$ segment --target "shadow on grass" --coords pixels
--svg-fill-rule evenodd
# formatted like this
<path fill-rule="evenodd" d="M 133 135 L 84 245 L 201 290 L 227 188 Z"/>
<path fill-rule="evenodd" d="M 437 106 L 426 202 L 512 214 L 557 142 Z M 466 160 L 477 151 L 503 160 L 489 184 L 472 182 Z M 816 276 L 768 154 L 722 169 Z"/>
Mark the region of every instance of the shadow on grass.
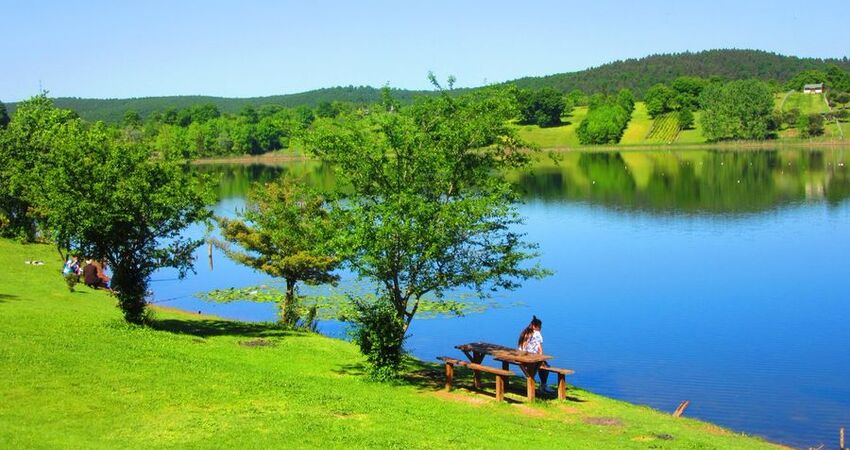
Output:
<path fill-rule="evenodd" d="M 406 361 L 400 378 L 396 383 L 413 387 L 422 392 L 430 392 L 434 393 L 445 390 L 445 366 L 441 364 L 432 364 L 411 358 Z M 493 376 L 485 373 L 481 373 L 481 389 L 475 389 L 473 379 L 473 371 L 464 367 L 455 367 L 452 386 L 454 391 L 465 391 L 495 399 L 495 380 Z M 505 396 L 505 403 L 527 403 L 526 396 L 526 381 L 524 377 L 516 376 L 510 379 L 505 393 L 513 394 L 521 400 Z M 367 377 L 367 367 L 361 363 L 344 365 L 334 372 L 344 375 Z M 587 401 L 575 395 L 578 390 L 574 388 L 568 389 L 565 401 L 571 403 L 583 403 Z M 537 398 L 543 400 L 557 400 L 557 391 L 547 394 L 537 394 Z"/>
<path fill-rule="evenodd" d="M 191 335 L 204 338 L 214 336 L 235 336 L 259 338 L 281 337 L 293 334 L 289 331 L 281 328 L 277 325 L 272 323 L 252 323 L 223 320 L 211 320 L 154 319 L 149 325 L 152 329 L 174 333 Z"/>
<path fill-rule="evenodd" d="M 16 295 L 0 293 L 0 303 L 4 303 L 8 301 L 9 300 L 16 299 L 20 298 Z"/>

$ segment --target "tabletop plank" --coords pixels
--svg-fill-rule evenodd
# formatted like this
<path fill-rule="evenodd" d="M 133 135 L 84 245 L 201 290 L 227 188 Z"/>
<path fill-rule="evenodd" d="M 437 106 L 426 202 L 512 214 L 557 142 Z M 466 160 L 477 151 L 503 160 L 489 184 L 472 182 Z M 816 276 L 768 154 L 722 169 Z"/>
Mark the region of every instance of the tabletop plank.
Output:
<path fill-rule="evenodd" d="M 454 347 L 465 352 L 475 352 L 490 355 L 504 361 L 519 363 L 530 364 L 542 362 L 553 358 L 552 356 L 526 352 L 518 349 L 490 343 L 482 342 L 472 342 L 474 343 L 462 344 Z"/>

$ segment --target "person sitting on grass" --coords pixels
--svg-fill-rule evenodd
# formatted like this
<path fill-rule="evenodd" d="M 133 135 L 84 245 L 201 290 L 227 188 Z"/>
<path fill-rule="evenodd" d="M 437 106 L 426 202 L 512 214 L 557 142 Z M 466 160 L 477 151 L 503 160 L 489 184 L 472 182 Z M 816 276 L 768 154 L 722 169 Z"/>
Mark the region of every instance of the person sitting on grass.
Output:
<path fill-rule="evenodd" d="M 520 333 L 518 341 L 518 349 L 530 353 L 543 354 L 543 338 L 541 333 L 542 321 L 534 315 L 529 325 Z M 541 393 L 550 393 L 552 392 L 547 385 L 548 372 L 544 371 L 538 371 L 541 383 L 540 386 Z M 540 366 L 548 366 L 545 360 Z"/>
<path fill-rule="evenodd" d="M 97 289 L 98 288 L 109 289 L 108 284 L 109 279 L 102 271 L 102 265 L 96 261 L 87 258 L 83 271 L 84 282 L 88 287 Z"/>
<path fill-rule="evenodd" d="M 75 276 L 79 278 L 81 271 L 77 255 L 71 255 L 65 263 L 63 270 L 63 275 L 66 277 L 71 276 Z"/>

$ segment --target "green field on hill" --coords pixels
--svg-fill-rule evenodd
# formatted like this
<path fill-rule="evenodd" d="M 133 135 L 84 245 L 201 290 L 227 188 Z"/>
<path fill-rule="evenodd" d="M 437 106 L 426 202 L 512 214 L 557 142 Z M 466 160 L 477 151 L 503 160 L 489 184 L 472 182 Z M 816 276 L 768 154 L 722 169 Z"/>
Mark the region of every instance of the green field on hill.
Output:
<path fill-rule="evenodd" d="M 283 331 L 270 324 L 236 322 L 174 311 L 157 310 L 150 327 L 141 328 L 125 325 L 111 295 L 82 286 L 70 294 L 60 275 L 61 264 L 52 246 L 20 244 L 0 239 L 0 371 L 0 448 L 401 448 L 707 448 L 739 449 L 776 448 L 772 444 L 687 418 L 676 419 L 667 414 L 570 388 L 568 401 L 547 400 L 526 404 L 515 381 L 507 404 L 492 400 L 492 379 L 485 386 L 485 393 L 474 393 L 461 389 L 448 393 L 441 391 L 442 368 L 411 361 L 404 380 L 395 384 L 372 383 L 363 377 L 362 358 L 353 344 L 315 334 Z M 460 385 L 469 385 L 469 374 L 461 371 Z M 46 261 L 42 266 L 23 263 L 33 259 Z"/>
<path fill-rule="evenodd" d="M 677 132 L 678 121 L 673 113 L 662 116 L 654 120 L 650 118 L 643 102 L 636 102 L 634 112 L 621 140 L 619 145 L 628 146 L 679 144 L 701 144 L 705 142 L 699 121 L 700 111 L 694 113 L 694 128 Z M 544 128 L 534 125 L 523 125 L 518 127 L 520 137 L 543 148 L 572 148 L 580 146 L 576 132 L 577 127 L 587 114 L 587 107 L 579 107 L 574 109 L 571 116 L 562 118 L 565 125 L 557 127 Z M 654 125 L 656 133 L 651 135 Z"/>
<path fill-rule="evenodd" d="M 796 92 L 789 94 L 781 110 L 786 111 L 796 108 L 803 114 L 811 114 L 816 113 L 821 114 L 829 112 L 829 108 L 826 103 L 822 94 L 805 94 L 801 92 Z"/>

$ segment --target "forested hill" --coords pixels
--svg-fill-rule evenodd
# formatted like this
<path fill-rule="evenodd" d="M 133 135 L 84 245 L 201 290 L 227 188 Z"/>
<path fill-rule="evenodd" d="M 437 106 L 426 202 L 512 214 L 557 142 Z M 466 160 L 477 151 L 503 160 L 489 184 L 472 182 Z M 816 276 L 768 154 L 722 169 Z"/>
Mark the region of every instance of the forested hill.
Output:
<path fill-rule="evenodd" d="M 718 76 L 724 79 L 758 78 L 783 83 L 801 71 L 811 69 L 822 69 L 832 63 L 850 71 L 850 62 L 847 58 L 833 59 L 802 58 L 755 50 L 708 50 L 703 52 L 654 55 L 642 58 L 619 61 L 580 71 L 537 77 L 527 77 L 507 82 L 525 88 L 553 87 L 564 92 L 579 89 L 587 93 L 605 92 L 612 93 L 624 88 L 632 89 L 639 99 L 649 87 L 659 83 L 666 83 L 681 75 L 707 77 Z M 119 122 L 127 110 L 134 110 L 144 117 L 154 111 L 163 111 L 170 108 L 182 109 L 194 105 L 209 103 L 216 105 L 221 112 L 234 113 L 246 105 L 276 104 L 285 107 L 304 106 L 315 107 L 321 103 L 337 101 L 359 103 L 370 103 L 381 101 L 381 89 L 368 86 L 350 86 L 320 89 L 294 94 L 247 98 L 230 98 L 203 96 L 180 96 L 115 99 L 56 98 L 56 107 L 72 109 L 88 120 L 103 120 L 109 122 Z M 393 89 L 394 96 L 404 104 L 415 96 L 433 92 Z M 16 105 L 9 104 L 10 113 Z"/>
<path fill-rule="evenodd" d="M 323 102 L 339 101 L 357 103 L 372 103 L 382 101 L 381 89 L 367 86 L 350 86 L 319 89 L 295 94 L 245 98 L 231 98 L 207 96 L 172 96 L 117 99 L 92 99 L 61 97 L 55 99 L 56 107 L 74 110 L 85 120 L 102 120 L 108 122 L 120 122 L 127 110 L 134 110 L 144 117 L 154 111 L 162 111 L 172 108 L 181 109 L 200 104 L 214 104 L 222 113 L 235 113 L 247 105 L 259 106 L 260 105 L 275 104 L 285 107 L 307 106 L 314 107 Z M 409 102 L 413 96 L 424 92 L 399 89 L 392 89 L 393 95 L 402 102 Z"/>
<path fill-rule="evenodd" d="M 710 50 L 693 53 L 661 54 L 635 59 L 619 61 L 581 71 L 537 77 L 525 77 L 511 82 L 522 88 L 533 88 L 552 87 L 565 92 L 575 89 L 579 89 L 587 93 L 603 92 L 612 93 L 624 88 L 630 89 L 640 98 L 646 90 L 658 83 L 667 83 L 680 76 L 719 77 L 730 80 L 735 79 L 757 78 L 768 81 L 773 80 L 784 83 L 803 70 L 816 69 L 823 69 L 830 64 L 835 64 L 846 70 L 850 70 L 850 60 L 846 56 L 841 59 L 821 59 L 787 56 L 756 50 L 724 49 L 726 50 Z"/>

